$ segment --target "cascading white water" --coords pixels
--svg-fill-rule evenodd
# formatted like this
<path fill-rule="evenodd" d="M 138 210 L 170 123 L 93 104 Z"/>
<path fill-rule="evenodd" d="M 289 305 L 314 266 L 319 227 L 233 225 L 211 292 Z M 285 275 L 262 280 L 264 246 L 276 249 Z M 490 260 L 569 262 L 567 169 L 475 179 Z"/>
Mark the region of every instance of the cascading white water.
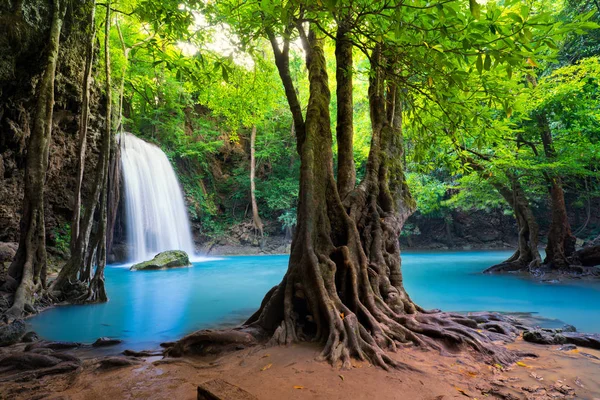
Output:
<path fill-rule="evenodd" d="M 182 250 L 186 252 L 192 257 L 194 253 L 194 246 L 191 235 L 191 231 L 181 188 L 174 171 L 165 153 L 156 146 L 146 142 L 129 133 L 124 133 L 120 137 L 122 172 L 124 180 L 127 241 L 129 250 L 129 260 L 134 262 L 147 260 L 152 258 L 159 252 L 169 250 Z"/>

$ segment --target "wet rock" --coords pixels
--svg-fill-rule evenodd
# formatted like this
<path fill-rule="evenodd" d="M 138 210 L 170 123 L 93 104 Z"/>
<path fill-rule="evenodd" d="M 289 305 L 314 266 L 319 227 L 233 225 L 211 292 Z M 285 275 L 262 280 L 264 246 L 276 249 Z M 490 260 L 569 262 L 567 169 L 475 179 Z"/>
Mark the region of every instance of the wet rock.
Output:
<path fill-rule="evenodd" d="M 600 350 L 600 334 L 589 334 L 573 332 L 565 332 L 561 334 L 565 339 L 567 344 L 568 343 L 574 344 L 580 347 L 585 347 Z"/>
<path fill-rule="evenodd" d="M 166 251 L 158 254 L 151 260 L 136 264 L 135 263 L 129 270 L 156 270 L 180 267 L 186 267 L 191 265 L 188 256 L 184 251 L 176 250 Z"/>
<path fill-rule="evenodd" d="M 576 350 L 577 348 L 577 346 L 573 344 L 566 344 L 562 346 L 557 350 L 562 351 L 569 351 Z"/>
<path fill-rule="evenodd" d="M 46 348 L 36 348 L 29 351 L 32 353 L 47 355 L 55 353 L 54 352 L 54 350 Z"/>
<path fill-rule="evenodd" d="M 92 345 L 94 347 L 102 347 L 116 345 L 122 343 L 122 340 L 117 339 L 113 339 L 106 337 L 101 337 L 96 340 Z"/>
<path fill-rule="evenodd" d="M 547 345 L 556 344 L 552 334 L 545 332 L 541 330 L 535 330 L 523 332 L 523 339 L 528 342 Z"/>
<path fill-rule="evenodd" d="M 563 332 L 577 332 L 577 330 L 573 325 L 565 324 L 562 329 Z"/>
<path fill-rule="evenodd" d="M 80 366 L 78 363 L 67 362 L 63 362 L 51 367 L 38 369 L 34 370 L 11 375 L 0 378 L 0 382 L 25 382 L 34 380 L 39 379 L 45 376 L 52 375 L 67 373 L 77 370 Z"/>
<path fill-rule="evenodd" d="M 98 363 L 99 364 L 98 369 L 101 370 L 106 370 L 110 369 L 119 368 L 140 364 L 139 361 L 121 357 L 105 357 L 107 358 L 100 359 Z"/>
<path fill-rule="evenodd" d="M 71 354 L 65 353 L 55 353 L 51 356 L 61 360 L 64 361 L 76 363 L 81 363 L 81 359 Z"/>
<path fill-rule="evenodd" d="M 31 351 L 34 349 L 40 349 L 42 348 L 56 350 L 64 350 L 76 348 L 81 346 L 81 343 L 73 342 L 52 342 L 41 341 L 33 343 L 26 346 L 25 349 L 26 352 Z"/>
<path fill-rule="evenodd" d="M 129 254 L 131 254 L 131 248 L 127 244 L 121 243 L 113 244 L 112 249 L 111 247 L 111 252 L 108 256 L 108 261 L 111 263 L 116 263 L 123 262 L 127 260 Z"/>
<path fill-rule="evenodd" d="M 26 370 L 37 369 L 41 368 L 52 367 L 60 363 L 62 360 L 53 356 L 38 354 L 29 352 L 27 353 L 14 353 L 0 360 L 0 366 L 7 367 L 12 367 L 17 369 Z"/>
<path fill-rule="evenodd" d="M 36 332 L 30 331 L 29 331 L 22 337 L 21 341 L 25 343 L 30 343 L 35 342 L 39 340 L 39 338 Z"/>
<path fill-rule="evenodd" d="M 123 351 L 122 354 L 129 357 L 145 357 L 162 356 L 163 353 L 160 351 L 137 351 L 126 349 L 128 350 Z"/>
<path fill-rule="evenodd" d="M 588 358 L 596 360 L 600 360 L 600 358 L 594 355 L 588 353 L 582 352 L 580 352 L 581 355 Z"/>
<path fill-rule="evenodd" d="M 20 342 L 22 337 L 26 334 L 26 323 L 22 320 L 16 320 L 9 324 L 0 325 L 0 346 L 6 346 L 14 344 Z"/>
<path fill-rule="evenodd" d="M 562 332 L 561 330 L 532 330 L 523 332 L 523 339 L 526 341 L 539 344 L 544 344 L 548 345 L 555 344 L 571 344 L 580 347 L 585 347 L 600 350 L 600 334 L 589 334 L 574 332 Z M 560 333 L 556 333 L 557 331 L 561 331 Z"/>

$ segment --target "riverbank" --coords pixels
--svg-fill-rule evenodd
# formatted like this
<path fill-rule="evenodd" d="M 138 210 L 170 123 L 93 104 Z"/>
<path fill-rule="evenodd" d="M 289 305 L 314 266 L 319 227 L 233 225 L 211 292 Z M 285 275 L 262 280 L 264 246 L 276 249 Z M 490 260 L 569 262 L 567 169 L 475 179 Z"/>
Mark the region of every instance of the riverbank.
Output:
<path fill-rule="evenodd" d="M 246 391 L 260 400 L 281 399 L 392 399 L 431 400 L 472 398 L 535 399 L 600 399 L 600 351 L 586 349 L 566 351 L 559 350 L 559 346 L 541 346 L 519 340 L 507 346 L 513 350 L 537 353 L 538 358 L 529 358 L 511 366 L 487 365 L 478 361 L 476 355 L 470 352 L 448 355 L 412 348 L 404 348 L 390 356 L 414 368 L 419 371 L 402 370 L 386 371 L 355 360 L 350 370 L 343 370 L 315 360 L 319 352 L 318 346 L 313 344 L 296 344 L 285 347 L 254 347 L 228 354 L 219 358 L 204 357 L 161 360 L 159 356 L 137 359 L 134 365 L 106 368 L 94 360 L 86 360 L 78 370 L 61 376 L 48 376 L 29 382 L 5 382 L 0 387 L 0 398 L 23 399 L 46 398 L 75 400 L 140 398 L 147 399 L 197 399 L 197 386 L 212 379 L 221 379 Z"/>
<path fill-rule="evenodd" d="M 241 240 L 234 236 L 225 236 L 200 242 L 196 245 L 199 253 L 208 256 L 258 255 L 268 255 L 289 254 L 291 247 L 291 240 L 283 236 L 266 236 L 260 241 L 254 238 L 246 240 Z M 438 251 L 499 250 L 512 250 L 516 247 L 512 243 L 499 241 L 490 243 L 480 243 L 474 242 L 464 243 L 460 245 L 446 245 L 438 243 L 423 243 L 410 246 L 406 243 L 401 247 L 403 251 L 415 252 Z"/>

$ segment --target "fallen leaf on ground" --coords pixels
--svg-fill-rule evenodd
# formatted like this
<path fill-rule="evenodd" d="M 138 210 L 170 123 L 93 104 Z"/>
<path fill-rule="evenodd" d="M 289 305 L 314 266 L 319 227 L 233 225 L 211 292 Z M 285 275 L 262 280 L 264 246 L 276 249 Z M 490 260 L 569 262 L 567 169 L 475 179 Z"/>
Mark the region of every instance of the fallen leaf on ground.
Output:
<path fill-rule="evenodd" d="M 530 368 L 530 366 L 528 366 L 528 365 L 524 363 L 519 361 L 520 362 L 515 363 L 519 366 L 526 368 Z"/>
<path fill-rule="evenodd" d="M 456 387 L 455 388 L 456 390 L 463 395 L 467 397 L 472 397 L 468 395 L 463 389 Z"/>
<path fill-rule="evenodd" d="M 263 371 L 264 371 L 272 367 L 272 364 L 270 363 L 266 365 L 260 370 Z"/>
<path fill-rule="evenodd" d="M 295 389 L 304 389 L 304 387 L 299 385 L 297 385 L 292 387 Z"/>
<path fill-rule="evenodd" d="M 261 357 L 261 358 L 265 358 L 270 357 L 270 354 L 266 354 Z"/>

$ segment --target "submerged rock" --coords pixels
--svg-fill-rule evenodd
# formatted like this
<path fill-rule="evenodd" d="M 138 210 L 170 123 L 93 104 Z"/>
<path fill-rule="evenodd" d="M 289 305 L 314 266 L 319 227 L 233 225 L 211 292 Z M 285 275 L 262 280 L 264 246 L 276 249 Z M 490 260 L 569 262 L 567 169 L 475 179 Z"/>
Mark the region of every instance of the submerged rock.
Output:
<path fill-rule="evenodd" d="M 134 264 L 129 270 L 156 270 L 180 267 L 186 267 L 191 265 L 187 253 L 180 250 L 172 250 L 159 253 L 151 260 L 136 264 Z"/>

